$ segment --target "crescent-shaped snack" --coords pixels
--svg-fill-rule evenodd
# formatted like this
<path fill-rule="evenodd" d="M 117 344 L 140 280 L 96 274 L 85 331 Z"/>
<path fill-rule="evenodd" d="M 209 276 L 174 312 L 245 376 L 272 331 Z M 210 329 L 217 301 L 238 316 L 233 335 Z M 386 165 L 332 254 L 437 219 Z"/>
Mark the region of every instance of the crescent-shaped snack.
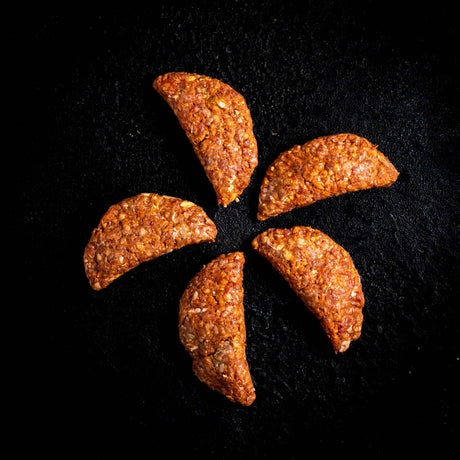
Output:
<path fill-rule="evenodd" d="M 194 371 L 197 377 L 211 388 L 223 394 L 230 400 L 246 406 L 251 405 L 255 398 L 255 392 L 246 357 L 246 333 L 243 300 L 243 268 L 245 260 L 243 252 L 235 252 L 227 255 L 223 254 L 204 266 L 192 279 L 180 299 L 179 322 L 179 337 L 186 350 L 192 358 Z"/>
<path fill-rule="evenodd" d="M 169 196 L 162 196 L 152 193 L 143 193 L 126 199 L 110 207 L 92 233 L 90 240 L 84 250 L 84 261 L 85 271 L 92 289 L 99 290 L 104 288 L 117 278 L 141 263 L 158 257 L 171 251 L 193 243 L 208 242 L 214 241 L 217 233 L 215 225 L 202 208 L 189 201 Z"/>
<path fill-rule="evenodd" d="M 217 195 L 217 202 L 225 207 L 240 196 L 249 183 L 252 173 L 258 162 L 257 143 L 253 133 L 252 119 L 244 97 L 228 85 L 216 79 L 192 73 L 172 72 L 157 77 L 153 83 L 153 87 L 166 101 L 172 109 L 191 143 Z"/>
<path fill-rule="evenodd" d="M 263 220 L 289 211 L 295 208 L 306 206 L 318 200 L 350 192 L 378 187 L 388 187 L 396 181 L 399 173 L 388 159 L 372 144 L 367 140 L 356 135 L 346 133 L 320 137 L 312 140 L 303 145 L 297 145 L 279 155 L 268 169 L 261 185 L 257 218 Z"/>
<path fill-rule="evenodd" d="M 252 242 L 253 248 L 268 260 L 272 265 L 285 279 L 293 290 L 316 317 L 319 321 L 332 344 L 335 352 L 343 352 L 348 349 L 350 342 L 360 337 L 363 318 L 362 311 L 365 302 L 359 275 L 348 252 L 321 231 L 302 226 L 296 226 L 289 229 L 270 229 L 258 235 Z"/>

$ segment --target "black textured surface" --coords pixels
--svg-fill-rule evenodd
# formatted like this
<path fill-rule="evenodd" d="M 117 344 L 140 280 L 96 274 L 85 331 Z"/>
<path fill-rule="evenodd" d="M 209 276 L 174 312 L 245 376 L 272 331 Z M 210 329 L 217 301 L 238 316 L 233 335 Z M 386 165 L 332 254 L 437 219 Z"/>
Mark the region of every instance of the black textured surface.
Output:
<path fill-rule="evenodd" d="M 255 2 L 243 1 L 193 2 L 186 7 L 167 1 L 140 10 L 120 8 L 68 11 L 38 9 L 11 13 L 8 37 L 11 80 L 5 90 L 13 99 L 11 135 L 15 141 L 20 177 L 15 186 L 20 212 L 12 227 L 24 250 L 14 277 L 24 286 L 16 293 L 33 292 L 34 302 L 21 302 L 20 315 L 33 320 L 38 336 L 26 351 L 20 400 L 31 400 L 21 418 L 37 436 L 21 443 L 64 459 L 74 452 L 84 452 L 84 458 L 107 458 L 112 451 L 146 452 L 151 459 L 167 447 L 171 453 L 217 458 L 307 458 L 316 452 L 368 454 L 389 457 L 395 452 L 418 453 L 451 445 L 458 434 L 459 311 L 459 97 L 458 32 L 452 11 L 429 2 L 415 10 L 393 9 L 385 2 Z M 177 334 L 178 301 L 189 280 L 203 265 L 223 252 L 245 251 L 245 299 L 248 359 L 258 398 L 249 409 L 231 403 L 196 380 Z M 173 113 L 150 86 L 155 76 L 170 71 L 192 71 L 221 79 L 244 95 L 252 114 L 259 147 L 259 165 L 239 203 L 217 208 L 215 195 Z M 336 356 L 317 322 L 272 268 L 250 248 L 251 239 L 265 228 L 308 225 L 323 231 L 349 251 L 361 276 L 366 300 L 362 336 L 345 354 Z M 219 229 L 216 244 L 190 246 L 139 266 L 100 292 L 91 291 L 83 270 L 82 254 L 91 232 L 109 205 L 139 192 L 153 192 L 186 198 L 204 207 Z M 379 146 L 401 173 L 391 188 L 364 191 L 328 199 L 264 222 L 255 219 L 258 190 L 266 168 L 279 153 L 297 143 L 336 132 L 355 132 Z"/>

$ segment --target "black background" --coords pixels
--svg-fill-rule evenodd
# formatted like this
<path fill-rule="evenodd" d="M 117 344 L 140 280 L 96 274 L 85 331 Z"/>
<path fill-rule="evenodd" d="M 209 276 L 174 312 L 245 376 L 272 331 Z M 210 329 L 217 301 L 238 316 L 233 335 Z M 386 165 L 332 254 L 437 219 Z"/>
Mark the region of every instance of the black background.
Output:
<path fill-rule="evenodd" d="M 126 459 L 178 454 L 208 458 L 307 458 L 317 453 L 389 456 L 397 452 L 416 454 L 434 449 L 445 453 L 458 434 L 459 310 L 459 90 L 458 31 L 453 10 L 438 2 L 410 5 L 376 2 L 324 1 L 288 2 L 239 0 L 215 2 L 155 2 L 141 9 L 128 4 L 107 9 L 96 7 L 11 9 L 6 15 L 5 88 L 9 117 L 5 138 L 14 140 L 5 158 L 14 160 L 12 171 L 5 162 L 4 181 L 14 183 L 13 220 L 6 219 L 13 238 L 7 245 L 16 298 L 11 306 L 20 316 L 14 344 L 28 345 L 18 362 L 21 373 L 17 410 L 20 441 L 17 446 L 65 459 L 78 452 L 86 458 L 109 458 L 113 452 L 126 452 Z M 177 334 L 178 301 L 190 278 L 206 263 L 219 254 L 239 250 L 245 251 L 245 307 L 248 361 L 258 397 L 248 409 L 232 403 L 197 380 Z M 259 164 L 240 202 L 218 208 L 214 192 L 171 110 L 151 86 L 155 77 L 169 71 L 196 72 L 223 80 L 245 96 L 252 115 L 259 148 Z M 349 251 L 362 278 L 366 300 L 362 337 L 344 354 L 336 355 L 316 321 L 270 265 L 250 248 L 251 239 L 266 228 L 306 225 L 322 230 Z M 110 205 L 143 191 L 189 199 L 203 207 L 219 228 L 216 243 L 190 246 L 137 267 L 100 292 L 91 291 L 83 270 L 82 254 L 91 232 Z M 266 169 L 280 152 L 317 136 L 351 131 L 379 145 L 401 174 L 391 188 L 369 190 L 327 199 L 261 223 L 255 217 L 259 187 Z"/>

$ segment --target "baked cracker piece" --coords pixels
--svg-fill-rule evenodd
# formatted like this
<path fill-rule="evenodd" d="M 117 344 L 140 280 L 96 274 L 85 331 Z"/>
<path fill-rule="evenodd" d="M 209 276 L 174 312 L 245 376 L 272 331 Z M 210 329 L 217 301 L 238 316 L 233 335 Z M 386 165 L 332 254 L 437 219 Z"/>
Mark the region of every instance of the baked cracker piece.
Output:
<path fill-rule="evenodd" d="M 233 402 L 237 402 L 245 406 L 252 404 L 255 398 L 255 392 L 246 357 L 246 333 L 243 300 L 243 268 L 245 260 L 243 252 L 236 252 L 221 255 L 203 267 L 192 279 L 180 299 L 179 322 L 179 337 L 186 350 L 192 358 L 194 371 L 197 377 L 212 389 L 221 393 Z"/>
<path fill-rule="evenodd" d="M 269 167 L 263 180 L 260 191 L 257 218 L 263 220 L 289 211 L 295 208 L 306 206 L 318 200 L 350 192 L 378 187 L 388 187 L 396 181 L 399 173 L 388 159 L 372 144 L 366 139 L 353 134 L 344 133 L 321 137 L 312 140 L 303 145 L 297 145 L 279 155 Z"/>
<path fill-rule="evenodd" d="M 91 287 L 97 291 L 104 288 L 117 278 L 141 263 L 158 257 L 171 251 L 193 243 L 208 242 L 214 241 L 217 233 L 215 225 L 202 208 L 189 201 L 169 196 L 163 196 L 152 193 L 143 193 L 128 198 L 110 207 L 92 233 L 90 240 L 84 250 L 84 267 Z"/>
<path fill-rule="evenodd" d="M 240 196 L 249 183 L 252 173 L 258 162 L 257 143 L 253 133 L 253 122 L 244 97 L 228 85 L 216 79 L 192 73 L 172 72 L 157 77 L 152 86 L 166 101 L 175 113 L 206 173 L 217 195 L 217 202 L 225 207 Z"/>
<path fill-rule="evenodd" d="M 352 341 L 360 337 L 363 319 L 362 310 L 365 302 L 359 275 L 348 252 L 321 231 L 302 226 L 296 226 L 289 229 L 270 229 L 258 235 L 252 242 L 253 248 L 269 261 L 276 270 L 280 273 L 303 302 L 318 319 L 332 344 L 336 353 L 346 351 Z"/>

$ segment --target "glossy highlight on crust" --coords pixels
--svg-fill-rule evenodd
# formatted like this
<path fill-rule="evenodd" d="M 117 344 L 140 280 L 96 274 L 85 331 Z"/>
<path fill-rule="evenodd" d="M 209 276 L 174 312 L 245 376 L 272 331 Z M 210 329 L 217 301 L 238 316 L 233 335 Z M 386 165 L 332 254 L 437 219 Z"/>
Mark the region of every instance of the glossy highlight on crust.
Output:
<path fill-rule="evenodd" d="M 210 388 L 223 394 L 230 400 L 245 406 L 251 405 L 255 399 L 255 392 L 246 357 L 246 332 L 243 301 L 244 292 L 243 285 L 243 268 L 245 260 L 242 251 L 221 255 L 204 266 L 192 279 L 180 299 L 179 318 L 179 337 L 184 347 L 193 360 L 193 369 L 197 377 Z"/>
<path fill-rule="evenodd" d="M 85 272 L 91 286 L 94 290 L 103 289 L 120 276 L 143 262 L 154 259 L 162 255 L 190 244 L 214 241 L 217 233 L 216 227 L 212 220 L 208 217 L 202 208 L 189 201 L 174 197 L 157 195 L 153 193 L 143 193 L 127 198 L 109 208 L 93 231 L 90 239 L 84 250 L 84 262 Z"/>
<path fill-rule="evenodd" d="M 372 144 L 366 139 L 353 134 L 344 133 L 320 137 L 301 145 L 297 145 L 279 155 L 269 167 L 263 180 L 260 191 L 257 218 L 262 221 L 297 208 L 309 205 L 318 200 L 350 192 L 378 187 L 388 187 L 396 181 L 399 173 L 385 155 L 377 150 L 377 146 Z"/>
<path fill-rule="evenodd" d="M 258 163 L 258 153 L 257 144 L 253 131 L 253 124 L 249 109 L 243 96 L 227 84 L 217 79 L 193 73 L 179 72 L 170 72 L 156 78 L 152 86 L 165 100 L 173 111 L 192 145 L 217 196 L 217 202 L 225 207 L 237 199 L 249 184 L 254 169 Z"/>
<path fill-rule="evenodd" d="M 348 252 L 329 237 L 320 231 L 309 227 L 296 226 L 289 229 L 270 229 L 260 234 L 253 240 L 252 245 L 255 250 L 270 262 L 273 267 L 279 272 L 298 296 L 319 321 L 330 341 L 336 353 L 346 351 L 349 347 L 350 343 L 360 337 L 363 319 L 362 310 L 365 301 L 359 275 Z"/>

